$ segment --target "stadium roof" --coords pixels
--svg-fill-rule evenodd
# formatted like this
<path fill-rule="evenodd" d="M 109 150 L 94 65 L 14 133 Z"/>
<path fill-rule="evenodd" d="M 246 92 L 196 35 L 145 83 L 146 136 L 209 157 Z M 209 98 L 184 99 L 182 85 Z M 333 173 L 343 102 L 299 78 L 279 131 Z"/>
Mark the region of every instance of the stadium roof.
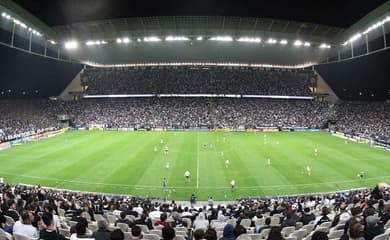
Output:
<path fill-rule="evenodd" d="M 87 60 L 103 63 L 118 63 L 172 61 L 243 61 L 252 63 L 301 64 L 309 62 L 318 62 L 326 57 L 328 50 L 317 48 L 323 43 L 332 45 L 331 51 L 338 51 L 341 45 L 358 31 L 365 29 L 390 13 L 390 1 L 381 0 L 359 1 L 340 1 L 334 4 L 324 0 L 314 1 L 284 1 L 280 0 L 270 1 L 222 1 L 218 2 L 210 0 L 184 1 L 173 0 L 169 1 L 146 1 L 70 0 L 39 0 L 35 1 L 19 0 L 0 0 L 0 11 L 6 11 L 29 24 L 43 34 L 46 41 L 51 39 L 63 45 L 68 39 L 75 39 L 82 42 L 102 40 L 114 43 L 103 48 L 93 47 L 80 49 L 76 52 L 68 53 L 72 59 Z M 195 42 L 198 35 L 207 39 L 218 36 L 232 36 L 236 40 L 240 37 L 260 37 L 263 44 L 250 46 L 237 43 L 216 46 L 217 44 Z M 137 40 L 151 36 L 163 37 L 172 36 L 189 36 L 194 43 L 183 45 L 155 44 L 151 48 L 150 43 L 136 42 Z M 291 45 L 298 40 L 311 42 L 312 50 L 300 50 L 284 48 L 268 48 L 264 42 L 271 37 L 280 40 L 287 39 Z M 135 43 L 127 49 L 119 49 L 115 43 L 115 39 L 128 36 Z M 8 31 L 12 31 L 12 25 L 8 25 Z"/>
<path fill-rule="evenodd" d="M 159 0 L 145 0 L 141 1 L 121 0 L 20 0 L 13 0 L 15 2 L 41 20 L 49 26 L 54 26 L 109 19 L 138 17 L 161 16 L 234 16 L 278 19 L 292 21 L 313 23 L 338 27 L 347 28 L 376 8 L 387 0 L 346 0 L 338 1 L 318 0 L 314 1 L 310 0 L 243 0 L 239 1 L 235 0 L 167 0 L 163 1 Z"/>

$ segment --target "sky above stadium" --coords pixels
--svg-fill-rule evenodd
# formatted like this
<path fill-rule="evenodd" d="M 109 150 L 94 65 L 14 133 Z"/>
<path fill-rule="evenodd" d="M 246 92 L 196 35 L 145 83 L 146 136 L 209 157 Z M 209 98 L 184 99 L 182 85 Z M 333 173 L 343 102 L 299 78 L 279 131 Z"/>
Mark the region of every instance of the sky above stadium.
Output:
<path fill-rule="evenodd" d="M 167 16 L 230 16 L 253 17 L 269 18 L 300 21 L 322 24 L 347 28 L 369 13 L 371 11 L 385 2 L 387 0 L 341 0 L 337 1 L 321 0 L 206 0 L 99 0 L 14 0 L 14 1 L 44 22 L 50 26 L 54 26 L 95 20 L 130 17 Z"/>

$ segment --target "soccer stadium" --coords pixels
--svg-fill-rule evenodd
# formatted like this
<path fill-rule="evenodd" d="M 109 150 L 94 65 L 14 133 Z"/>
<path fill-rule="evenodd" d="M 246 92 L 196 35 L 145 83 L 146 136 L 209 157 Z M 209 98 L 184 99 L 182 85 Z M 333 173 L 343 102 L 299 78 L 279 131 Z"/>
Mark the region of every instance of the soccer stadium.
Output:
<path fill-rule="evenodd" d="M 188 1 L 54 0 L 48 1 L 0 0 L 0 230 L 0 240 L 64 239 L 189 240 L 325 240 L 329 239 L 388 240 L 390 232 L 390 22 L 390 1 L 381 0 L 332 2 L 328 1 Z"/>

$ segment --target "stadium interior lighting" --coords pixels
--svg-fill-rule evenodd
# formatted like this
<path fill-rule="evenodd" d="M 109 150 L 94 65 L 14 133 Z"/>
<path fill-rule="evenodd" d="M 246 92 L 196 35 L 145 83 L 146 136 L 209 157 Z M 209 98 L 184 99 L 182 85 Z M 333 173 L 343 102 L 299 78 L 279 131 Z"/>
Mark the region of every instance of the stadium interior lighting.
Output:
<path fill-rule="evenodd" d="M 145 37 L 143 40 L 146 42 L 157 42 L 161 41 L 161 39 L 157 37 Z"/>
<path fill-rule="evenodd" d="M 370 26 L 364 31 L 363 30 L 363 34 L 367 34 L 372 31 L 380 27 L 385 24 L 385 23 L 390 21 L 390 16 L 388 16 L 382 20 L 375 23 Z M 360 38 L 362 34 L 358 32 L 358 33 L 354 35 L 348 40 L 342 44 L 344 46 Z"/>
<path fill-rule="evenodd" d="M 129 43 L 130 41 L 131 40 L 127 37 L 124 37 L 122 41 L 124 42 L 122 43 Z"/>
<path fill-rule="evenodd" d="M 285 45 L 289 42 L 286 40 L 282 40 L 281 39 L 280 44 Z"/>
<path fill-rule="evenodd" d="M 351 42 L 355 41 L 360 38 L 361 38 L 362 34 L 361 36 L 361 33 L 358 33 L 356 34 L 349 39 L 349 42 Z"/>
<path fill-rule="evenodd" d="M 2 17 L 5 17 L 7 14 L 4 12 L 2 12 Z"/>
<path fill-rule="evenodd" d="M 187 37 L 179 36 L 167 36 L 165 39 L 165 41 L 186 41 L 191 40 Z"/>
<path fill-rule="evenodd" d="M 210 40 L 215 41 L 221 41 L 228 42 L 233 41 L 233 38 L 229 36 L 216 36 L 218 37 L 214 37 L 210 38 Z"/>
<path fill-rule="evenodd" d="M 53 40 L 49 40 L 49 42 L 53 45 L 58 44 Z"/>
<path fill-rule="evenodd" d="M 108 43 L 107 42 L 103 40 L 92 41 L 90 40 L 85 43 L 87 46 L 99 45 L 103 45 Z"/>
<path fill-rule="evenodd" d="M 298 40 L 297 39 L 294 43 L 294 46 L 299 46 L 303 45 L 302 41 Z"/>
<path fill-rule="evenodd" d="M 87 41 L 85 44 L 88 46 L 94 45 L 95 44 L 94 41 Z"/>
<path fill-rule="evenodd" d="M 260 43 L 261 41 L 261 39 L 259 38 L 242 37 L 241 37 L 237 39 L 237 41 L 241 42 L 245 42 Z"/>
<path fill-rule="evenodd" d="M 65 48 L 70 50 L 73 49 L 79 48 L 78 47 L 78 42 L 73 40 L 65 42 Z"/>
<path fill-rule="evenodd" d="M 203 40 L 203 37 L 202 36 L 199 36 L 195 39 L 199 41 Z"/>
<path fill-rule="evenodd" d="M 267 42 L 267 43 L 272 44 L 273 44 L 277 43 L 277 40 L 272 38 L 269 38 Z"/>
<path fill-rule="evenodd" d="M 137 38 L 137 42 L 141 42 L 143 41 L 139 38 Z"/>
<path fill-rule="evenodd" d="M 328 49 L 332 47 L 328 44 L 323 43 L 318 47 L 323 48 L 327 48 Z"/>
<path fill-rule="evenodd" d="M 122 43 L 122 39 L 118 38 L 116 40 L 117 43 Z"/>
<path fill-rule="evenodd" d="M 304 42 L 304 46 L 309 47 L 311 46 L 311 43 L 309 42 Z"/>

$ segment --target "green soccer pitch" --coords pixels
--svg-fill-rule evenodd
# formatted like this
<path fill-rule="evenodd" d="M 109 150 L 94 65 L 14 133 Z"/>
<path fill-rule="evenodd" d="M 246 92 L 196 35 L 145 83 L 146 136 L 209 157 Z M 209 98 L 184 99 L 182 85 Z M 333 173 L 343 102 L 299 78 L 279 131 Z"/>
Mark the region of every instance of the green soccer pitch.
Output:
<path fill-rule="evenodd" d="M 28 143 L 0 152 L 0 174 L 7 182 L 16 183 L 36 184 L 64 189 L 144 196 L 151 196 L 179 200 L 188 200 L 193 192 L 201 201 L 212 197 L 216 200 L 232 200 L 240 197 L 257 196 L 274 196 L 335 191 L 363 187 L 372 187 L 379 182 L 390 182 L 390 153 L 382 149 L 372 147 L 368 144 L 348 143 L 325 132 L 240 133 L 216 132 L 121 132 L 99 131 L 70 131 L 65 134 L 52 138 Z M 190 173 L 190 182 L 185 181 L 184 173 L 187 169 Z M 236 184 L 233 192 L 229 183 L 234 179 Z M 357 176 L 362 170 L 366 174 L 362 180 Z M 163 178 L 167 178 L 167 189 L 163 189 Z M 307 166 L 312 170 L 308 176 Z M 229 166 L 224 165 L 226 160 L 230 162 Z M 165 154 L 166 145 L 169 151 Z M 314 149 L 318 149 L 317 157 Z"/>

